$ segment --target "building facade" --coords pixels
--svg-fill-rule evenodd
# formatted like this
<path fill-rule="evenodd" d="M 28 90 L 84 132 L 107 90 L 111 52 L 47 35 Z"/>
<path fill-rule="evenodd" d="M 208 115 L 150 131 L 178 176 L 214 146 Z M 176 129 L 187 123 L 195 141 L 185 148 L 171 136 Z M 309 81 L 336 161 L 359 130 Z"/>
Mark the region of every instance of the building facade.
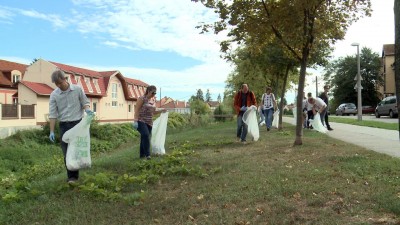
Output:
<path fill-rule="evenodd" d="M 35 125 L 42 125 L 47 123 L 49 110 L 49 101 L 50 95 L 55 88 L 57 88 L 55 84 L 51 82 L 51 74 L 58 69 L 64 72 L 69 83 L 81 86 L 90 102 L 91 108 L 96 114 L 96 118 L 100 123 L 111 122 L 111 123 L 132 121 L 134 114 L 134 109 L 138 97 L 144 94 L 148 84 L 139 80 L 124 77 L 119 71 L 96 71 L 55 62 L 39 59 L 29 66 L 27 66 L 25 71 L 21 73 L 21 79 L 16 82 L 16 89 L 10 94 L 7 93 L 7 101 L 3 105 L 11 101 L 15 104 L 24 105 L 35 105 Z M 9 125 L 12 125 L 12 121 L 1 120 L 0 116 L 0 127 Z M 3 92 L 3 100 L 5 95 Z M 21 120 L 21 118 L 16 119 Z"/>
<path fill-rule="evenodd" d="M 387 44 L 383 45 L 381 61 L 381 67 L 380 74 L 384 81 L 383 86 L 378 86 L 377 89 L 380 94 L 381 94 L 381 98 L 387 97 L 388 96 L 395 95 L 396 92 L 395 85 L 394 62 L 395 60 L 394 44 Z"/>

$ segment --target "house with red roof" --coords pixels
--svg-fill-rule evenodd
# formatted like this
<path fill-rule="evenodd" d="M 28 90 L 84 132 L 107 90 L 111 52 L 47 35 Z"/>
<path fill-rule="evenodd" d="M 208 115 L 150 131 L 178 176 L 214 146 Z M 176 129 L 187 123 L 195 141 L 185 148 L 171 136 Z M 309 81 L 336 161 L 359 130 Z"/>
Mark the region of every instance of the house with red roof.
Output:
<path fill-rule="evenodd" d="M 96 71 L 55 62 L 39 59 L 27 68 L 22 80 L 18 84 L 18 95 L 17 93 L 18 102 L 22 104 L 32 104 L 36 105 L 36 112 L 37 124 L 43 124 L 47 122 L 47 118 L 49 111 L 49 98 L 52 91 L 57 87 L 51 80 L 51 74 L 57 70 L 62 70 L 66 75 L 68 82 L 82 87 L 91 104 L 91 109 L 95 112 L 99 122 L 125 122 L 132 121 L 134 114 L 134 107 L 139 96 L 143 95 L 148 85 L 142 81 L 124 77 L 119 71 Z"/>
<path fill-rule="evenodd" d="M 12 104 L 16 103 L 16 101 L 14 97 L 13 99 L 13 95 L 17 93 L 18 89 L 18 85 L 17 84 L 22 78 L 25 72 L 28 65 L 13 62 L 4 60 L 0 60 L 0 104 Z"/>
<path fill-rule="evenodd" d="M 156 107 L 159 108 L 167 109 L 170 112 L 174 112 L 182 114 L 189 114 L 190 112 L 190 106 L 187 102 L 183 101 L 174 100 L 174 99 L 165 96 L 158 101 L 156 101 Z"/>

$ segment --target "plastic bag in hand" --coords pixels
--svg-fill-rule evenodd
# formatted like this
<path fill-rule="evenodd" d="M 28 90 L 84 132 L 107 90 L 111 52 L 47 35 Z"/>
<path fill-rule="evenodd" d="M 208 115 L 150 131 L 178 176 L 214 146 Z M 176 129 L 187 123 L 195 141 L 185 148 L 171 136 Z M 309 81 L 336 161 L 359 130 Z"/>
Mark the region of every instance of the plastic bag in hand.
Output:
<path fill-rule="evenodd" d="M 168 119 L 168 112 L 166 112 L 161 114 L 159 118 L 156 119 L 153 123 L 153 125 L 151 139 L 152 153 L 161 155 L 165 154 L 165 146 L 164 148 L 165 142 Z"/>
<path fill-rule="evenodd" d="M 320 114 L 318 113 L 314 115 L 314 119 L 310 119 L 309 122 L 310 120 L 310 125 L 312 125 L 313 129 L 317 131 L 322 133 L 326 133 L 328 131 L 327 128 L 324 127 L 321 121 Z"/>
<path fill-rule="evenodd" d="M 280 110 L 278 109 L 275 113 L 274 111 L 273 117 L 272 126 L 276 128 L 279 128 L 279 116 Z"/>
<path fill-rule="evenodd" d="M 242 118 L 243 122 L 247 124 L 248 128 L 248 133 L 252 136 L 254 141 L 257 141 L 259 138 L 259 129 L 256 112 L 257 111 L 255 106 L 251 106 L 244 114 Z"/>
<path fill-rule="evenodd" d="M 66 165 L 68 169 L 72 171 L 76 171 L 80 169 L 87 168 L 91 167 L 90 144 L 90 134 L 89 130 L 90 128 L 90 124 L 94 117 L 94 114 L 84 116 L 81 121 L 71 129 L 64 133 L 62 140 L 68 144 L 67 152 L 66 157 Z"/>

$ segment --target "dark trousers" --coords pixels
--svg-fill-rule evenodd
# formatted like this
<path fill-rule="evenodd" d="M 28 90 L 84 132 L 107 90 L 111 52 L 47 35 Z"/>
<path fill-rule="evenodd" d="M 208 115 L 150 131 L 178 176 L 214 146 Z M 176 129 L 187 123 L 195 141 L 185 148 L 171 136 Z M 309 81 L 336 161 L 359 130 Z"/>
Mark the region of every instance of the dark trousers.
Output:
<path fill-rule="evenodd" d="M 242 119 L 242 115 L 238 115 L 237 120 L 237 137 L 241 139 L 241 141 L 246 141 L 247 132 L 248 132 L 247 124 L 244 123 Z"/>
<path fill-rule="evenodd" d="M 63 151 L 64 161 L 65 167 L 67 171 L 67 175 L 68 179 L 74 178 L 72 179 L 78 179 L 79 177 L 79 170 L 75 171 L 71 171 L 67 169 L 66 164 L 66 156 L 68 147 L 68 143 L 63 142 L 62 139 L 64 133 L 72 128 L 80 122 L 80 120 L 76 120 L 78 121 L 66 122 L 60 122 L 59 125 L 60 129 L 61 145 L 62 153 Z"/>
<path fill-rule="evenodd" d="M 328 111 L 329 110 L 325 109 L 324 121 L 327 128 L 329 129 L 330 127 L 328 119 Z M 322 121 L 322 118 L 321 119 Z"/>
<path fill-rule="evenodd" d="M 142 158 L 150 156 L 150 141 L 152 129 L 152 126 L 149 125 L 141 121 L 138 121 L 138 130 L 141 135 L 140 150 L 140 158 Z"/>
<path fill-rule="evenodd" d="M 307 122 L 307 128 L 310 128 L 310 124 L 309 120 L 312 119 L 314 119 L 314 115 L 312 110 L 308 110 L 310 111 L 307 111 L 307 117 L 308 115 Z"/>

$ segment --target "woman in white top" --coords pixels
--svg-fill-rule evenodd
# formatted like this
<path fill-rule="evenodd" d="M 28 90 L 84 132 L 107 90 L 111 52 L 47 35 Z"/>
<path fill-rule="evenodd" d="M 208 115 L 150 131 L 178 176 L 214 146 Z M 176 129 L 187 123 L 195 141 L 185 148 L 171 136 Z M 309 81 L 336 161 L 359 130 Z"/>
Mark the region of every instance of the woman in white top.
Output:
<path fill-rule="evenodd" d="M 272 92 L 272 88 L 267 86 L 266 88 L 266 92 L 262 95 L 262 104 L 264 111 L 265 122 L 267 129 L 267 131 L 269 131 L 272 125 L 272 121 L 274 112 L 274 108 L 278 107 L 277 106 L 275 97 L 273 93 Z"/>

